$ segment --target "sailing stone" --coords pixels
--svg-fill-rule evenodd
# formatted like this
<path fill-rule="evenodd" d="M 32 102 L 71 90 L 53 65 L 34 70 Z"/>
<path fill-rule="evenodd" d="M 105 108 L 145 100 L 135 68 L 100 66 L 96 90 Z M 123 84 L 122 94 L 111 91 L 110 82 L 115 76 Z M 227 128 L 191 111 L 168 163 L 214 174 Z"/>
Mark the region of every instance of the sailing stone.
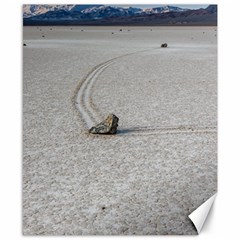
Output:
<path fill-rule="evenodd" d="M 116 134 L 117 132 L 117 130 L 119 118 L 113 114 L 109 114 L 107 118 L 103 121 L 95 126 L 92 127 L 89 131 L 89 133 L 96 134 Z"/>
<path fill-rule="evenodd" d="M 166 48 L 167 47 L 167 43 L 163 43 L 162 45 L 161 43 L 161 48 Z"/>

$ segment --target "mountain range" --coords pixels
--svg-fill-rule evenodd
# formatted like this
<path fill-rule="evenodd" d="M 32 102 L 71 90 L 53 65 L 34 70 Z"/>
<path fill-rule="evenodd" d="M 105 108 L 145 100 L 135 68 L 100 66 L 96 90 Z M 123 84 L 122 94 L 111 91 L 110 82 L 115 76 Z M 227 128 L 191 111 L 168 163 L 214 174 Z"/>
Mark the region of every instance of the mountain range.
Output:
<path fill-rule="evenodd" d="M 217 5 L 210 5 L 204 9 L 195 9 L 195 10 L 173 6 L 168 6 L 149 8 L 145 9 L 133 7 L 125 7 L 102 5 L 23 5 L 23 24 L 26 25 L 217 25 Z"/>

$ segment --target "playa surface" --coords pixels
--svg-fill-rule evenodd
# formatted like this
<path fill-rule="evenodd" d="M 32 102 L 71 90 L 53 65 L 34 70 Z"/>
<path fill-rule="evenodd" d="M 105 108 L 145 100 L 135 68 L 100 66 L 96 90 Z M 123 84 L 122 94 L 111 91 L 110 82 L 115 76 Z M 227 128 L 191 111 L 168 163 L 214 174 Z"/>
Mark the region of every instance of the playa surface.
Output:
<path fill-rule="evenodd" d="M 24 235 L 122 235 L 197 234 L 188 215 L 217 191 L 217 27 L 69 27 L 57 27 L 23 27 L 23 41 L 27 46 L 23 46 L 23 231 Z M 117 135 L 88 135 L 88 128 L 104 119 L 109 113 L 113 113 L 119 117 L 119 130 Z M 168 48 L 159 48 L 163 42 L 168 43 Z"/>

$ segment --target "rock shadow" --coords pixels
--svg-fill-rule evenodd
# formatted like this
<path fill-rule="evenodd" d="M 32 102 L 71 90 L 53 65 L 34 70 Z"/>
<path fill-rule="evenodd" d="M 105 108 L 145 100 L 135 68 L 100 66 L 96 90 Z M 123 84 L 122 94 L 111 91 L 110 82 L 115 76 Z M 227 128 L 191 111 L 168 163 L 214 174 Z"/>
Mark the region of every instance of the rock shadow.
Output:
<path fill-rule="evenodd" d="M 158 129 L 154 127 L 133 127 L 131 128 L 121 128 L 117 130 L 117 134 L 126 134 L 131 133 L 144 132 L 153 131 Z"/>

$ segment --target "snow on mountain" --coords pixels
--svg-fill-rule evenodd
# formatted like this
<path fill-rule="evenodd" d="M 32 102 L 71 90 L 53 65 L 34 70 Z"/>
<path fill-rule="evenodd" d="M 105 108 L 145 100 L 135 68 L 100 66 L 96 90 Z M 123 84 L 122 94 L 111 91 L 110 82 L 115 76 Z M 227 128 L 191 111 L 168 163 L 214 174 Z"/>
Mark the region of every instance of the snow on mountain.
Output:
<path fill-rule="evenodd" d="M 217 5 L 210 5 L 206 8 L 194 9 L 185 9 L 173 6 L 164 6 L 145 9 L 130 7 L 122 7 L 114 5 L 24 5 L 23 10 L 23 26 L 44 25 L 69 25 L 71 24 L 76 25 L 83 24 L 114 25 L 122 24 L 135 25 L 171 25 L 175 24 L 180 25 L 217 25 Z"/>
<path fill-rule="evenodd" d="M 206 8 L 206 12 L 207 11 L 214 14 L 215 13 L 216 15 L 217 11 L 217 5 L 210 5 Z"/>
<path fill-rule="evenodd" d="M 70 11 L 76 5 L 50 5 L 46 4 L 44 5 L 23 5 L 23 17 L 26 18 L 43 14 L 49 11 L 53 11 L 62 10 Z"/>
<path fill-rule="evenodd" d="M 153 8 L 149 8 L 144 10 L 145 13 L 148 14 L 164 13 L 171 12 L 180 12 L 185 11 L 188 9 L 178 8 L 180 7 L 168 6 L 169 5 L 161 7 Z"/>
<path fill-rule="evenodd" d="M 63 10 L 67 12 L 80 12 L 85 9 L 94 7 L 98 7 L 102 5 L 71 5 L 73 4 L 65 5 L 50 5 L 46 4 L 44 5 L 23 5 L 23 17 L 26 18 L 40 15 L 46 13 L 50 11 L 58 11 Z"/>
<path fill-rule="evenodd" d="M 51 12 L 55 11 L 55 12 L 63 10 L 67 12 L 67 14 L 72 13 L 78 13 L 82 15 L 86 15 L 86 17 L 87 17 L 95 19 L 108 17 L 112 17 L 131 16 L 139 14 L 149 14 L 160 13 L 185 11 L 187 9 L 183 9 L 178 7 L 170 6 L 168 6 L 153 8 L 146 9 L 144 10 L 140 8 L 129 7 L 127 8 L 114 6 L 104 5 L 24 5 L 23 8 L 23 17 L 26 18 L 37 16 Z"/>
<path fill-rule="evenodd" d="M 109 17 L 114 17 L 127 16 L 131 16 L 142 12 L 142 9 L 138 8 L 128 7 L 130 8 L 125 8 L 113 6 L 99 6 L 101 7 L 96 7 L 88 8 L 82 11 L 81 13 L 86 14 L 90 16 L 95 19 Z"/>

